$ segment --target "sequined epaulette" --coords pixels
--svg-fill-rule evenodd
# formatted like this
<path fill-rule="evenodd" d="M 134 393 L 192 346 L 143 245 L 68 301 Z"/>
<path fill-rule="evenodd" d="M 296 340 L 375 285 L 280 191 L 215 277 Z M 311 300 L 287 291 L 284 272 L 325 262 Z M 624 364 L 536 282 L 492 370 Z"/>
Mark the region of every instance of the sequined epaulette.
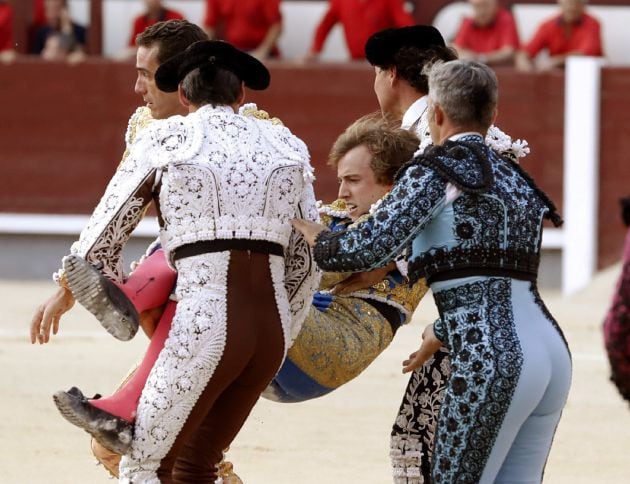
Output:
<path fill-rule="evenodd" d="M 266 120 L 270 122 L 275 125 L 279 125 L 284 126 L 283 122 L 277 117 L 270 117 L 269 113 L 264 110 L 258 109 L 256 105 L 245 105 L 240 111 L 240 115 L 246 116 L 253 117 L 257 119 Z"/>
<path fill-rule="evenodd" d="M 317 207 L 320 217 L 322 223 L 329 226 L 334 223 L 336 225 L 343 225 L 344 227 L 351 227 L 358 223 L 366 220 L 370 217 L 369 213 L 360 216 L 357 220 L 353 221 L 349 218 L 349 213 L 346 202 L 342 199 L 338 199 L 329 204 L 324 204 L 320 201 L 317 202 Z"/>
<path fill-rule="evenodd" d="M 343 199 L 338 199 L 329 204 L 324 204 L 320 201 L 317 202 L 317 207 L 320 217 L 327 216 L 329 218 L 333 217 L 338 218 L 348 218 L 348 211 L 346 203 Z"/>
<path fill-rule="evenodd" d="M 142 106 L 137 109 L 129 119 L 127 130 L 125 138 L 127 144 L 129 145 L 134 143 L 138 135 L 141 131 L 152 123 L 154 119 L 149 108 Z"/>
<path fill-rule="evenodd" d="M 136 110 L 129 119 L 127 129 L 125 136 L 126 148 L 121 161 L 120 164 L 124 162 L 128 155 L 130 146 L 134 143 L 140 133 L 154 121 L 150 108 L 143 106 L 136 109 Z"/>
<path fill-rule="evenodd" d="M 415 165 L 422 165 L 432 169 L 463 192 L 472 193 L 482 193 L 491 188 L 494 183 L 494 179 L 488 153 L 489 148 L 485 145 L 480 137 L 470 136 L 454 141 L 447 141 L 443 144 L 430 147 L 421 155 L 417 156 L 400 169 L 397 178 L 409 167 Z"/>

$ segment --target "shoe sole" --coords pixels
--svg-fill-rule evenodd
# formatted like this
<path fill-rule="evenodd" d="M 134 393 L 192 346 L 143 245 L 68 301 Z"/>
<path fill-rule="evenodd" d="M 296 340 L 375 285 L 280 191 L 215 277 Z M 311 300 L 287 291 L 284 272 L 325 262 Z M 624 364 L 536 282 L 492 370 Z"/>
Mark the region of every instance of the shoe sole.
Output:
<path fill-rule="evenodd" d="M 110 282 L 82 258 L 72 255 L 64 258 L 63 264 L 68 284 L 76 300 L 97 318 L 104 328 L 117 339 L 124 341 L 132 339 L 138 331 L 139 323 L 139 317 L 136 310 L 128 299 L 116 285 Z"/>
<path fill-rule="evenodd" d="M 88 417 L 82 418 L 79 416 L 73 400 L 66 392 L 60 391 L 53 395 L 54 402 L 63 417 L 72 424 L 84 430 L 94 438 L 101 445 L 111 451 L 123 455 L 130 451 L 133 434 L 133 425 L 129 424 L 120 430 L 116 430 L 121 420 L 114 417 L 110 418 L 104 417 L 92 419 Z"/>

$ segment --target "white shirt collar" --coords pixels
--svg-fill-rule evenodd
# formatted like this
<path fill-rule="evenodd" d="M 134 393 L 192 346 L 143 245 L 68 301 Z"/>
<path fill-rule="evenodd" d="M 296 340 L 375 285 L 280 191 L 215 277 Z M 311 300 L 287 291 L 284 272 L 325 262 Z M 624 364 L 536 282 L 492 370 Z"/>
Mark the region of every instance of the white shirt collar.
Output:
<path fill-rule="evenodd" d="M 402 118 L 401 129 L 408 129 L 412 127 L 420 118 L 424 112 L 427 108 L 427 104 L 428 96 L 423 96 L 414 102 L 407 110 Z"/>

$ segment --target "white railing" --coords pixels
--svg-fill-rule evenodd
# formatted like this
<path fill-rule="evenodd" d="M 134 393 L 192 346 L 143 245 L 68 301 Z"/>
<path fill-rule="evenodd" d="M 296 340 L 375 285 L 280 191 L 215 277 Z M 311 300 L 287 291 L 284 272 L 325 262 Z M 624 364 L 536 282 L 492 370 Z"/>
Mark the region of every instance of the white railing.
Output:
<path fill-rule="evenodd" d="M 568 294 L 584 288 L 592 278 L 597 266 L 598 206 L 599 183 L 600 105 L 601 104 L 600 87 L 601 68 L 605 61 L 601 58 L 583 57 L 570 57 L 567 61 L 565 71 L 564 148 L 563 179 L 563 214 L 565 222 L 563 229 L 562 246 L 562 285 L 563 293 Z"/>
<path fill-rule="evenodd" d="M 73 236 L 78 237 L 83 228 L 87 225 L 89 219 L 88 215 L 35 214 L 0 213 L 0 235 L 6 234 L 11 235 L 50 235 Z M 145 217 L 134 231 L 132 236 L 139 237 L 143 237 L 156 238 L 159 233 L 159 227 L 156 217 Z"/>

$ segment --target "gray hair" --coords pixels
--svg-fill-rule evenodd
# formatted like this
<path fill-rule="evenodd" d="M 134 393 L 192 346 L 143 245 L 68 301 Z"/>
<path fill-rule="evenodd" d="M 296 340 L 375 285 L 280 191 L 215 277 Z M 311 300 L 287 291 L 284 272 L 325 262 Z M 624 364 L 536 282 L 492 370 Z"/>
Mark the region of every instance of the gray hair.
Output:
<path fill-rule="evenodd" d="M 494 71 L 484 64 L 478 62 L 466 60 L 455 60 L 447 62 L 437 62 L 427 67 L 427 72 L 429 87 L 429 97 L 433 103 L 439 105 L 452 122 L 461 126 L 478 126 L 487 129 L 492 123 L 498 100 L 498 82 Z"/>
<path fill-rule="evenodd" d="M 208 104 L 217 105 L 231 105 L 237 102 L 240 98 L 242 91 L 242 82 L 233 72 L 219 67 L 207 66 L 206 67 L 196 68 L 189 72 L 181 82 L 182 95 L 194 105 L 201 106 Z"/>

